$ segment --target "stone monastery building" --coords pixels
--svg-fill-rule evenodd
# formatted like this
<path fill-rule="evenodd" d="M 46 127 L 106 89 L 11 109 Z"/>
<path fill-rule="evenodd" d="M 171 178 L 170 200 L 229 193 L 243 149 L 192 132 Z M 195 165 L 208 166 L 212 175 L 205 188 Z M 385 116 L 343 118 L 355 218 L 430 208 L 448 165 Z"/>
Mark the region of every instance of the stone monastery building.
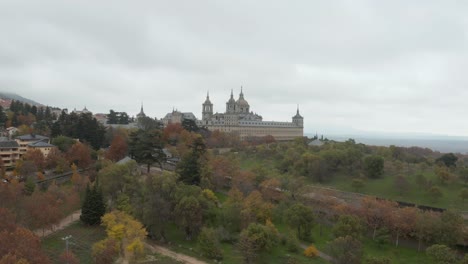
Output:
<path fill-rule="evenodd" d="M 241 139 L 244 139 L 250 137 L 261 137 L 271 135 L 277 140 L 291 140 L 297 137 L 303 137 L 303 123 L 304 119 L 299 113 L 299 109 L 297 109 L 296 115 L 292 117 L 292 122 L 263 121 L 262 116 L 252 112 L 248 103 L 245 99 L 241 86 L 241 92 L 237 101 L 234 99 L 232 89 L 230 97 L 226 104 L 226 109 L 225 113 L 213 113 L 213 105 L 211 102 L 208 93 L 205 101 L 202 105 L 202 120 L 197 120 L 197 125 L 205 127 L 211 131 L 219 130 L 220 131 L 229 133 L 230 132 L 238 133 Z"/>

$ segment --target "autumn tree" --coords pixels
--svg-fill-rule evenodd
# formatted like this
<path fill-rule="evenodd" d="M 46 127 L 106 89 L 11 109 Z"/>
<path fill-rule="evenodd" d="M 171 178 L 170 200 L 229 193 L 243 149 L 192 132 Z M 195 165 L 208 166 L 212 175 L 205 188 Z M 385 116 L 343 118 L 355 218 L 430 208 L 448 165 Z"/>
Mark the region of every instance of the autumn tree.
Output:
<path fill-rule="evenodd" d="M 269 203 L 264 201 L 260 192 L 254 191 L 244 199 L 241 212 L 241 216 L 243 221 L 243 226 L 247 226 L 251 223 L 257 222 L 258 223 L 265 223 L 267 219 L 271 218 L 272 205 Z"/>
<path fill-rule="evenodd" d="M 127 259 L 133 258 L 137 258 L 142 255 L 144 248 L 144 240 L 147 234 L 146 230 L 140 222 L 136 220 L 131 216 L 125 213 L 118 211 L 114 211 L 106 214 L 102 217 L 102 224 L 106 229 L 107 237 L 116 241 L 122 255 Z"/>
<path fill-rule="evenodd" d="M 38 149 L 28 149 L 26 153 L 25 152 L 22 158 L 26 161 L 30 161 L 33 162 L 38 171 L 43 171 L 45 167 L 45 160 L 44 156 L 40 150 Z"/>
<path fill-rule="evenodd" d="M 92 254 L 93 258 L 95 261 L 95 263 L 104 264 L 113 264 L 118 257 L 119 253 L 119 246 L 116 240 L 111 238 L 107 238 L 105 239 L 97 242 L 93 245 L 92 250 Z"/>
<path fill-rule="evenodd" d="M 264 181 L 260 184 L 260 189 L 263 196 L 267 201 L 273 202 L 277 202 L 283 199 L 283 193 L 281 189 L 281 183 L 278 179 L 274 178 L 271 178 Z"/>
<path fill-rule="evenodd" d="M 48 264 L 51 263 L 50 259 L 42 252 L 40 239 L 31 231 L 27 229 L 19 227 L 14 228 L 16 229 L 10 230 L 6 230 L 0 231 L 0 255 L 3 258 L 0 258 L 0 262 L 7 263 L 22 263 L 19 261 L 28 261 L 23 263 Z M 7 260 L 14 260 L 14 262 L 7 262 Z"/>
<path fill-rule="evenodd" d="M 113 161 L 118 161 L 125 157 L 127 153 L 128 149 L 128 145 L 125 139 L 121 135 L 117 134 L 118 135 L 115 135 L 108 150 L 105 155 L 107 159 L 109 159 Z"/>
<path fill-rule="evenodd" d="M 401 208 L 394 209 L 393 213 L 391 216 L 389 225 L 394 234 L 395 240 L 395 246 L 399 246 L 399 240 L 400 236 L 406 237 L 410 236 L 410 235 L 415 228 L 417 216 L 418 216 L 418 209 L 414 207 L 407 207 Z"/>
<path fill-rule="evenodd" d="M 90 147 L 80 142 L 76 142 L 68 151 L 66 157 L 70 164 L 72 163 L 76 164 L 79 168 L 86 168 L 90 166 L 92 162 L 91 157 L 91 152 Z"/>

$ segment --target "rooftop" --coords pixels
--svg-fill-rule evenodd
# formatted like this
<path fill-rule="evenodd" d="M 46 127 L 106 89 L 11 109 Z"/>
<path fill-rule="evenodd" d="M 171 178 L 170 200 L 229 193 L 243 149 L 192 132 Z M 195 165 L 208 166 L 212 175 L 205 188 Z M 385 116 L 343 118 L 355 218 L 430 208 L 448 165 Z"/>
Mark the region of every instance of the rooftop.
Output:
<path fill-rule="evenodd" d="M 28 135 L 17 136 L 16 139 L 19 139 L 25 141 L 33 141 L 44 140 L 48 140 L 49 138 L 44 136 L 32 134 L 26 134 Z"/>
<path fill-rule="evenodd" d="M 36 142 L 35 142 L 28 144 L 28 146 L 33 147 L 55 147 L 55 145 L 50 144 L 43 141 L 38 141 Z"/>
<path fill-rule="evenodd" d="M 19 146 L 17 142 L 13 140 L 2 140 L 4 141 L 0 141 L 0 148 L 19 148 Z"/>

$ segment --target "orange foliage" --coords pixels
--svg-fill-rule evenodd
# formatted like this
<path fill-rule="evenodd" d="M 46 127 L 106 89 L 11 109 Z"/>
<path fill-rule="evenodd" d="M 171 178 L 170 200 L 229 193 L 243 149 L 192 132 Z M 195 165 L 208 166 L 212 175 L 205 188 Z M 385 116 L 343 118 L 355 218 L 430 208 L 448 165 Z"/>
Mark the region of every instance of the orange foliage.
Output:
<path fill-rule="evenodd" d="M 80 142 L 76 142 L 69 150 L 67 153 L 66 157 L 70 164 L 71 163 L 75 163 L 78 167 L 82 168 L 86 168 L 91 165 L 92 162 L 91 157 L 91 152 L 90 147 Z"/>
<path fill-rule="evenodd" d="M 305 249 L 303 254 L 307 257 L 317 257 L 319 255 L 319 251 L 317 249 L 314 245 L 311 245 Z"/>
<path fill-rule="evenodd" d="M 127 153 L 128 149 L 128 145 L 124 137 L 118 134 L 113 138 L 113 139 L 109 148 L 105 155 L 107 159 L 114 161 L 118 161 L 125 157 Z"/>

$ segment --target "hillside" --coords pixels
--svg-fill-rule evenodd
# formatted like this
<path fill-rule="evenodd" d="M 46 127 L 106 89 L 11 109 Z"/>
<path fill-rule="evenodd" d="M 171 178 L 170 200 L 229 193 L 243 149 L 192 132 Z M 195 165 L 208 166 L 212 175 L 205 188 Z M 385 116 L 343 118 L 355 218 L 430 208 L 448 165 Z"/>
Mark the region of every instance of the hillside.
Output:
<path fill-rule="evenodd" d="M 39 103 L 30 99 L 28 99 L 16 94 L 7 92 L 0 92 L 0 104 L 4 107 L 9 107 L 11 100 L 20 101 L 33 105 L 39 106 L 43 105 Z"/>

